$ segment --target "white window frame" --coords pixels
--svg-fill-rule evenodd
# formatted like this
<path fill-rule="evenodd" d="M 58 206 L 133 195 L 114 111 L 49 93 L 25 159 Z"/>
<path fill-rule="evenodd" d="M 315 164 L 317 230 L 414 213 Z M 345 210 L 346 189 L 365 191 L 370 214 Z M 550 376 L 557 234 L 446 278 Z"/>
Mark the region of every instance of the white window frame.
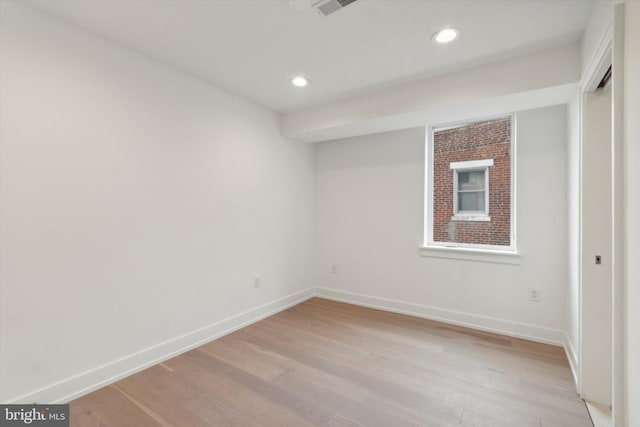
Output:
<path fill-rule="evenodd" d="M 423 244 L 420 248 L 421 255 L 431 257 L 460 259 L 477 261 L 516 264 L 520 263 L 520 254 L 517 248 L 516 237 L 516 184 L 517 180 L 516 171 L 517 158 L 516 153 L 516 134 L 517 122 L 515 113 L 505 114 L 467 119 L 454 122 L 426 126 L 425 175 L 425 194 L 424 235 Z M 504 246 L 448 242 L 434 242 L 433 237 L 433 168 L 433 141 L 435 132 L 468 125 L 474 123 L 510 117 L 511 123 L 511 175 L 510 195 L 511 209 L 510 246 Z M 476 161 L 475 169 L 481 168 L 486 159 L 469 162 L 466 167 L 472 167 Z M 477 215 L 475 220 L 485 220 L 489 218 L 488 214 Z M 450 170 L 455 167 L 464 162 L 455 162 L 450 164 Z M 454 185 L 454 203 L 457 203 L 456 187 Z M 463 217 L 472 218 L 472 216 L 464 213 Z M 488 197 L 485 203 L 488 209 L 489 203 Z M 488 181 L 488 170 L 485 177 Z M 461 171 L 463 168 L 455 168 Z M 488 193 L 488 182 L 486 188 Z"/>
<path fill-rule="evenodd" d="M 450 163 L 450 168 L 453 172 L 453 213 L 452 220 L 457 221 L 490 221 L 489 210 L 489 167 L 494 165 L 493 159 L 485 159 L 483 160 L 478 160 L 458 162 L 454 162 Z M 458 184 L 458 176 L 459 172 L 475 172 L 478 171 L 483 171 L 485 180 L 484 187 L 485 198 L 484 209 L 479 211 L 460 211 L 458 205 L 459 196 L 460 190 Z"/>

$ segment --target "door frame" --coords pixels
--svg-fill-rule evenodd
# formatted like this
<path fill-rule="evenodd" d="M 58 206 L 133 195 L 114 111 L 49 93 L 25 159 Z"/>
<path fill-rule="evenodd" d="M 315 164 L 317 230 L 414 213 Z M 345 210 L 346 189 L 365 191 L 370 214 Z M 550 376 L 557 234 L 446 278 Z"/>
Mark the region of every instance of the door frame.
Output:
<path fill-rule="evenodd" d="M 624 164 L 624 56 L 624 2 L 613 6 L 613 18 L 602 37 L 591 62 L 583 74 L 580 86 L 579 100 L 580 112 L 579 126 L 580 130 L 580 153 L 579 172 L 580 176 L 579 229 L 579 281 L 580 285 L 579 300 L 579 319 L 578 330 L 580 342 L 578 344 L 578 372 L 576 378 L 578 392 L 582 398 L 583 375 L 588 375 L 583 368 L 582 357 L 582 339 L 584 335 L 583 324 L 582 273 L 583 269 L 582 260 L 583 253 L 582 230 L 582 178 L 583 174 L 582 151 L 584 125 L 583 118 L 585 94 L 594 91 L 608 67 L 612 66 L 612 82 L 611 153 L 611 186 L 611 223 L 612 227 L 611 234 L 612 270 L 611 274 L 612 294 L 611 369 L 611 406 L 614 426 L 624 426 L 624 402 L 624 277 Z"/>

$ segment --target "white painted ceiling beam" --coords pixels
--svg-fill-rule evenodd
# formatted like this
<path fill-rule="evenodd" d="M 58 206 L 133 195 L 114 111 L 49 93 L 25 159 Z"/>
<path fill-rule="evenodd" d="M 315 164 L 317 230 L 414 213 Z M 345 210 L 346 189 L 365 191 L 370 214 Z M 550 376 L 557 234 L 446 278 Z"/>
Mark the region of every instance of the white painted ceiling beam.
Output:
<path fill-rule="evenodd" d="M 282 120 L 282 131 L 285 136 L 298 141 L 315 142 L 412 127 L 505 113 L 512 111 L 565 103 L 575 95 L 581 75 L 580 45 L 574 44 L 521 57 L 380 91 L 301 111 L 284 114 Z"/>

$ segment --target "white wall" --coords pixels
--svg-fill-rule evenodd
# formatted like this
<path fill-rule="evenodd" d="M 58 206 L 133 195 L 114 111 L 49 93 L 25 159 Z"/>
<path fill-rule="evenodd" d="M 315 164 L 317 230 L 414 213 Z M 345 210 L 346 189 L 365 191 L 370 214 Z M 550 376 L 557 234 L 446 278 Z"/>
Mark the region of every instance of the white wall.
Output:
<path fill-rule="evenodd" d="M 568 146 L 567 151 L 567 238 L 568 250 L 566 308 L 566 317 L 565 330 L 567 334 L 567 343 L 568 355 L 574 375 L 578 380 L 578 351 L 580 347 L 579 334 L 579 326 L 580 302 L 579 298 L 580 286 L 580 242 L 579 238 L 580 228 L 580 104 L 579 93 L 568 105 L 567 110 L 568 123 L 567 128 L 568 137 L 567 142 Z"/>
<path fill-rule="evenodd" d="M 604 46 L 603 41 L 606 40 L 606 35 L 612 33 L 613 13 L 613 8 L 614 4 L 618 3 L 622 0 L 597 0 L 594 5 L 590 18 L 582 38 L 581 43 L 582 72 L 583 76 L 594 68 L 598 60 L 598 53 Z"/>
<path fill-rule="evenodd" d="M 317 285 L 329 289 L 320 292 L 324 295 L 363 302 L 474 325 L 561 344 L 564 340 L 565 316 L 565 286 L 567 274 L 567 172 L 567 123 L 566 106 L 562 105 L 517 113 L 517 227 L 519 249 L 522 253 L 522 264 L 513 265 L 421 257 L 418 250 L 423 237 L 424 170 L 424 127 L 316 144 L 316 265 Z M 541 303 L 528 302 L 528 290 L 531 286 L 541 290 Z M 331 272 L 335 263 L 336 273 Z"/>
<path fill-rule="evenodd" d="M 313 148 L 281 138 L 277 115 L 143 57 L 15 3 L 2 0 L 0 45 L 1 138 L 1 344 L 0 401 L 54 401 L 178 350 L 307 295 L 302 291 L 312 285 L 313 217 Z M 263 287 L 253 289 L 253 275 L 261 275 Z"/>
<path fill-rule="evenodd" d="M 624 107 L 625 121 L 625 183 L 625 234 L 626 238 L 625 257 L 625 273 L 626 305 L 625 309 L 626 325 L 625 335 L 626 353 L 626 393 L 627 427 L 640 426 L 640 354 L 640 262 L 640 228 L 638 221 L 640 214 L 640 170 L 637 163 L 640 158 L 640 80 L 640 11 L 640 2 L 628 1 L 625 5 L 625 62 L 624 75 L 625 103 Z"/>

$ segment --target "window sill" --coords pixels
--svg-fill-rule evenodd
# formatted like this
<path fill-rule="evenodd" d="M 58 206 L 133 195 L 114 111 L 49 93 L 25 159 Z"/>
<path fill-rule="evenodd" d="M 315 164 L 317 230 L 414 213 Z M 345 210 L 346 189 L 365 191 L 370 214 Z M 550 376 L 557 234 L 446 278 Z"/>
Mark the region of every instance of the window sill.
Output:
<path fill-rule="evenodd" d="M 484 215 L 455 215 L 451 217 L 452 222 L 453 221 L 479 221 L 490 222 L 491 220 L 492 219 L 488 216 Z"/>
<path fill-rule="evenodd" d="M 508 264 L 517 265 L 521 263 L 521 254 L 517 252 L 499 250 L 472 248 L 435 246 L 422 246 L 420 249 L 420 255 L 424 257 L 430 257 L 452 259 L 475 261 L 482 262 Z"/>

